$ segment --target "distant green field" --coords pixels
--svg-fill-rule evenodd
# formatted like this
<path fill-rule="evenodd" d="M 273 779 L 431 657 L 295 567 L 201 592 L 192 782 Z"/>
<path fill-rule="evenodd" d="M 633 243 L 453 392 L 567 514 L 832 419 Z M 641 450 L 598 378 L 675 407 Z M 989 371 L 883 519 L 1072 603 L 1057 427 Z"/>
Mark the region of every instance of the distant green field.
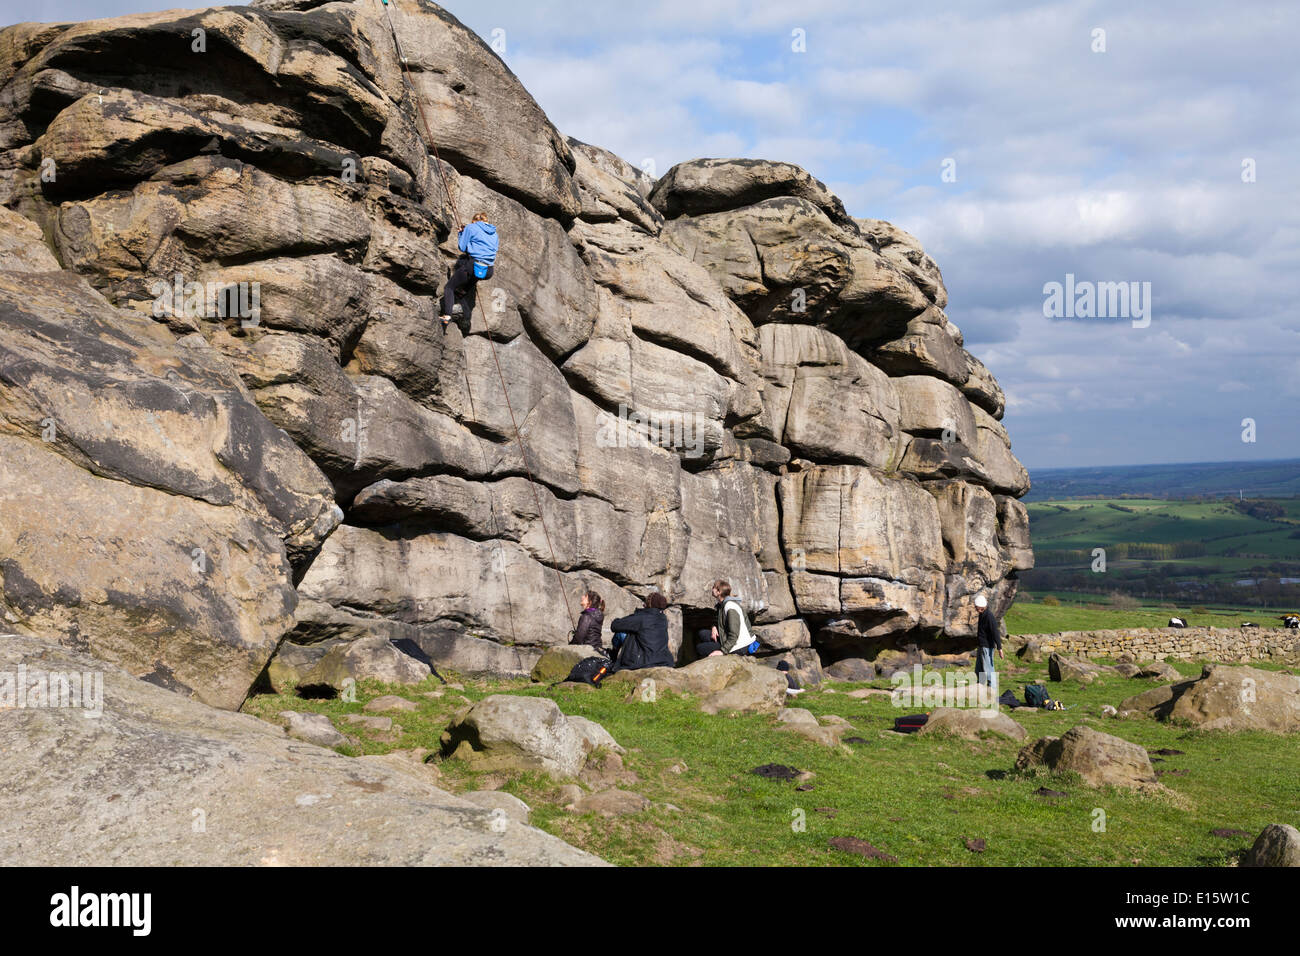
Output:
<path fill-rule="evenodd" d="M 1257 514 L 1244 513 L 1234 501 L 1113 498 L 1029 502 L 1030 531 L 1037 566 L 1023 576 L 1023 587 L 1031 591 L 1104 594 L 1115 589 L 1141 598 L 1180 602 L 1278 606 L 1300 603 L 1300 585 L 1282 583 L 1283 579 L 1300 579 L 1300 499 L 1267 499 L 1246 502 Z M 1106 550 L 1104 575 L 1093 567 L 1094 550 Z M 1259 584 L 1236 584 L 1243 580 L 1255 580 Z"/>
<path fill-rule="evenodd" d="M 1072 601 L 1062 594 L 1060 607 L 1041 604 L 1041 595 L 1034 595 L 1032 604 L 1020 599 L 1006 612 L 1005 621 L 1008 634 L 1054 633 L 1064 631 L 1115 629 L 1138 627 L 1165 627 L 1170 617 L 1181 617 L 1191 626 L 1238 627 L 1246 620 L 1264 627 L 1280 626 L 1280 611 L 1273 609 L 1246 609 L 1202 608 L 1198 605 L 1183 604 L 1176 607 L 1141 606 L 1131 609 L 1114 608 L 1104 604 Z"/>
<path fill-rule="evenodd" d="M 1204 542 L 1209 554 L 1219 554 L 1244 546 L 1253 552 L 1300 559 L 1300 539 L 1290 539 L 1289 534 L 1300 529 L 1300 499 L 1278 499 L 1274 502 L 1287 512 L 1281 523 L 1263 520 L 1244 514 L 1226 502 L 1167 501 L 1152 499 L 1100 499 L 1033 502 L 1028 504 L 1034 550 L 1087 549 L 1110 546 L 1120 542 L 1142 542 L 1157 543 Z"/>

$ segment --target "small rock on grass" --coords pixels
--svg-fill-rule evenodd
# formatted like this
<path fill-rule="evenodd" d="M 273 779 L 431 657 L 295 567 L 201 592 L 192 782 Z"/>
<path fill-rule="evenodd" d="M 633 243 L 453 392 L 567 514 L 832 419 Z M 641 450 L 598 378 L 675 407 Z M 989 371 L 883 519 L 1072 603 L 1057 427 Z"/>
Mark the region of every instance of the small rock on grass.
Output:
<path fill-rule="evenodd" d="M 374 699 L 364 705 L 363 711 L 376 713 L 398 711 L 415 711 L 418 705 L 414 702 L 396 695 L 385 695 Z"/>
<path fill-rule="evenodd" d="M 882 698 L 888 700 L 892 700 L 893 695 L 891 691 L 887 689 L 877 688 L 861 688 L 848 692 L 846 696 L 856 699 Z"/>
<path fill-rule="evenodd" d="M 278 715 L 288 721 L 287 730 L 289 736 L 324 747 L 335 747 L 347 744 L 349 740 L 334 727 L 327 715 L 289 711 L 283 711 Z"/>

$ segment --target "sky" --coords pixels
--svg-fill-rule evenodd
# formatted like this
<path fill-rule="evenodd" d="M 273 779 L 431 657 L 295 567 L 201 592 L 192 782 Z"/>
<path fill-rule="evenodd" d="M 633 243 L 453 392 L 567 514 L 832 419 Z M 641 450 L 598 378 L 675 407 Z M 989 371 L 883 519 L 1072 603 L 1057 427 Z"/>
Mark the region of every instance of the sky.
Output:
<path fill-rule="evenodd" d="M 675 163 L 703 157 L 748 157 L 795 162 L 829 185 L 854 216 L 886 219 L 914 234 L 941 267 L 950 296 L 946 313 L 1007 393 L 1006 423 L 1017 456 L 1030 468 L 1300 458 L 1300 72 L 1294 64 L 1300 33 L 1300 4 L 1289 2 L 1021 2 L 1017 0 L 887 3 L 870 0 L 644 0 L 636 4 L 546 0 L 448 0 L 444 6 L 494 46 L 559 129 L 661 175 Z M 1073 283 L 1136 283 L 1150 311 L 1109 318 L 1045 315 L 1046 288 Z M 184 5 L 148 0 L 0 0 L 0 21 L 84 19 Z"/>

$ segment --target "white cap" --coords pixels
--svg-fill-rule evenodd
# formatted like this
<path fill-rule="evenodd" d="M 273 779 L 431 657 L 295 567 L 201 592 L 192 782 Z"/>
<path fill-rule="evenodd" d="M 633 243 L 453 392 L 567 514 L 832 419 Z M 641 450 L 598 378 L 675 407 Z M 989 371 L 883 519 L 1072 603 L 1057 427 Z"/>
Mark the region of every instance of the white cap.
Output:
<path fill-rule="evenodd" d="M 987 607 L 988 603 L 987 599 L 984 594 L 978 594 L 975 598 L 974 602 L 975 606 L 982 609 Z"/>

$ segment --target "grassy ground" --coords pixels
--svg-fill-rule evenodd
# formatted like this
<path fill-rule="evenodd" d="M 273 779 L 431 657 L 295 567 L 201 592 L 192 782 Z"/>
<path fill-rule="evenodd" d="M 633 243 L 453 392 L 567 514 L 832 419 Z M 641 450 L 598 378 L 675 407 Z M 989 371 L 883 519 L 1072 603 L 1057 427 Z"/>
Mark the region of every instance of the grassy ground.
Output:
<path fill-rule="evenodd" d="M 244 710 L 270 720 L 282 709 L 326 713 L 344 733 L 356 731 L 341 719 L 380 693 L 397 693 L 419 703 L 419 711 L 392 715 L 404 732 L 392 743 L 368 739 L 345 753 L 382 753 L 401 748 L 437 749 L 439 734 L 458 707 L 498 692 L 552 696 L 566 714 L 582 714 L 604 725 L 626 749 L 624 780 L 610 773 L 577 781 L 597 789 L 616 784 L 647 796 L 653 804 L 646 812 L 612 819 L 571 813 L 558 806 L 557 783 L 538 775 L 469 774 L 456 761 L 441 762 L 442 786 L 453 791 L 499 787 L 530 803 L 533 824 L 615 863 L 637 865 L 893 865 L 833 849 L 827 841 L 840 835 L 862 838 L 907 865 L 1231 865 L 1268 822 L 1300 823 L 1300 751 L 1293 739 L 1256 733 L 1205 733 L 1144 718 L 1117 720 L 1101 716 L 1101 708 L 1151 686 L 1147 681 L 1105 677 L 1088 686 L 1050 686 L 1070 710 L 1015 713 L 1033 738 L 1086 723 L 1146 746 L 1185 751 L 1154 766 L 1188 773 L 1162 777 L 1170 792 L 1155 796 L 1089 788 L 1076 779 L 1010 774 L 1020 743 L 993 737 L 973 742 L 892 734 L 893 718 L 903 713 L 884 699 L 855 700 L 845 692 L 866 685 L 837 683 L 803 695 L 795 702 L 819 715 L 837 714 L 852 722 L 858 742 L 831 749 L 780 730 L 772 716 L 705 716 L 689 701 L 665 695 L 652 703 L 625 699 L 626 689 L 612 686 L 593 691 L 552 691 L 524 682 L 463 681 L 465 690 L 442 690 L 433 679 L 414 689 L 363 684 L 354 703 L 270 695 L 251 698 Z M 1045 665 L 1018 666 L 1009 659 L 1003 663 L 1003 685 L 1021 694 L 1024 682 L 1047 680 Z M 762 778 L 749 771 L 771 762 L 813 772 L 808 784 Z M 1249 835 L 1222 838 L 1210 834 L 1216 828 L 1240 829 Z M 1069 795 L 1055 800 L 1034 794 L 1042 785 Z M 986 840 L 984 853 L 967 850 L 967 839 Z M 1184 664 L 1182 671 L 1195 674 L 1199 664 Z"/>
<path fill-rule="evenodd" d="M 1140 627 L 1165 627 L 1171 617 L 1180 617 L 1193 626 L 1239 627 L 1242 622 L 1251 621 L 1263 627 L 1281 627 L 1279 618 L 1282 612 L 1278 609 L 1204 608 L 1199 605 L 1160 606 L 1146 605 L 1129 609 L 1112 607 L 1106 604 L 1075 601 L 1060 597 L 1060 606 L 1042 604 L 1042 595 L 1035 594 L 1032 602 L 1017 600 L 1008 611 L 1004 619 L 1009 634 L 1054 633 L 1064 631 L 1113 629 Z"/>

